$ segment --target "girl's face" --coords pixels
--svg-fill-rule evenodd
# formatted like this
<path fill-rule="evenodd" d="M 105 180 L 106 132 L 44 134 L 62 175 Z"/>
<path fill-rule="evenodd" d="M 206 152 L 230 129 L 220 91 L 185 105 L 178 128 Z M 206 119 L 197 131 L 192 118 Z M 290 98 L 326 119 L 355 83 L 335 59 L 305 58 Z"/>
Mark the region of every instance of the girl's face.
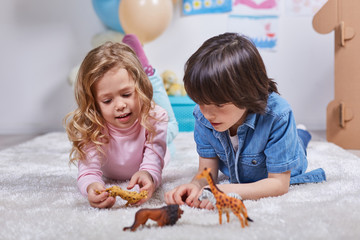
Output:
<path fill-rule="evenodd" d="M 201 111 L 206 119 L 211 123 L 215 130 L 222 132 L 229 129 L 231 137 L 237 133 L 237 129 L 244 121 L 246 117 L 246 113 L 247 109 L 241 109 L 237 107 L 231 103 L 221 104 L 221 105 L 214 104 L 204 105 L 206 104 L 199 105 Z"/>
<path fill-rule="evenodd" d="M 105 120 L 109 123 L 115 127 L 120 128 L 127 128 L 133 125 L 133 124 L 138 118 L 140 114 L 140 105 L 137 94 L 135 90 L 134 82 L 132 78 L 125 69 L 116 67 L 109 70 L 95 85 L 95 95 L 96 101 L 100 109 L 102 115 Z"/>

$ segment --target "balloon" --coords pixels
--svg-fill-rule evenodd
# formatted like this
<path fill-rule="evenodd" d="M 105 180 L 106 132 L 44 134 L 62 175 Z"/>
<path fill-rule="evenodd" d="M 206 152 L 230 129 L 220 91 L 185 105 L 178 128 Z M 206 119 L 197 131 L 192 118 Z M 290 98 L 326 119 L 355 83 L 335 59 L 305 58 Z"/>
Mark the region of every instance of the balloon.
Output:
<path fill-rule="evenodd" d="M 92 0 L 93 7 L 96 13 L 99 18 L 103 23 L 105 26 L 113 30 L 117 31 L 124 34 L 124 30 L 121 25 L 120 22 L 118 14 L 119 5 L 121 0 Z"/>
<path fill-rule="evenodd" d="M 121 0 L 119 7 L 119 16 L 121 24 L 126 34 L 135 34 L 139 39 L 143 43 L 149 42 L 153 40 L 163 33 L 169 24 L 172 18 L 173 12 L 173 4 L 172 0 Z"/>

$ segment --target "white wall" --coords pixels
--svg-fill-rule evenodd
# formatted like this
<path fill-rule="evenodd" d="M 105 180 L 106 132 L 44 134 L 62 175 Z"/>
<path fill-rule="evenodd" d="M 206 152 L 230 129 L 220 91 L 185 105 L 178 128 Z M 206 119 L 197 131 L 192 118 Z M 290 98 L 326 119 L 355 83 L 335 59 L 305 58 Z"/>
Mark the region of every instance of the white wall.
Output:
<path fill-rule="evenodd" d="M 91 48 L 91 38 L 104 30 L 93 9 L 90 0 L 2 0 L 0 10 L 0 27 L 1 33 L 0 42 L 1 58 L 0 71 L 0 108 L 2 113 L 0 117 L 0 134 L 37 133 L 63 130 L 62 122 L 63 116 L 75 107 L 72 89 L 67 80 L 68 73 L 75 65 L 79 64 L 85 55 Z M 333 99 L 333 34 L 321 35 L 314 31 L 311 24 L 312 17 L 289 17 L 282 11 L 279 21 L 279 43 L 277 52 L 261 51 L 270 77 L 277 81 L 281 94 L 292 104 L 297 122 L 306 124 L 309 129 L 325 129 L 326 120 L 326 104 Z M 176 72 L 180 79 L 183 75 L 183 66 L 188 57 L 208 38 L 226 31 L 227 14 L 188 16 L 181 16 L 180 2 L 174 8 L 174 17 L 168 29 L 158 38 L 144 47 L 153 66 L 161 72 L 168 69 Z"/>
<path fill-rule="evenodd" d="M 90 0 L 2 0 L 0 7 L 0 27 L 1 31 L 0 44 L 1 59 L 0 70 L 1 75 L 0 94 L 0 107 L 1 111 L 0 122 L 0 134 L 37 133 L 58 130 L 63 130 L 62 123 L 63 116 L 74 107 L 74 100 L 71 86 L 67 82 L 67 76 L 71 68 L 80 61 L 91 46 L 90 41 L 92 36 L 103 29 L 94 12 Z"/>

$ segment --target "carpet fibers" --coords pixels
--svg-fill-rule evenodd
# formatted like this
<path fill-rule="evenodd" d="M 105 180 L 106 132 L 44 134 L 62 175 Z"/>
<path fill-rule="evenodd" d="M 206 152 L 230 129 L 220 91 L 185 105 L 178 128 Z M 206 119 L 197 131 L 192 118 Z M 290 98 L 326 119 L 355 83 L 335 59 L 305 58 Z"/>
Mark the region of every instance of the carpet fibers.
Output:
<path fill-rule="evenodd" d="M 266 198 L 255 201 L 244 201 L 250 217 L 254 220 L 249 227 L 242 229 L 238 220 L 234 215 L 230 213 L 230 222 L 226 223 L 225 214 L 223 218 L 223 224 L 219 225 L 217 211 L 204 210 L 181 206 L 184 213 L 174 226 L 158 227 L 154 221 L 149 220 L 145 227 L 141 227 L 135 232 L 123 232 L 123 227 L 132 225 L 135 214 L 140 208 L 157 208 L 165 205 L 163 198 L 165 192 L 182 183 L 189 182 L 197 171 L 197 155 L 192 133 L 180 133 L 175 140 L 177 153 L 165 170 L 163 176 L 163 185 L 158 189 L 150 200 L 140 207 L 124 207 L 125 202 L 119 198 L 113 208 L 100 210 L 90 207 L 86 199 L 81 196 L 76 185 L 77 167 L 68 165 L 68 156 L 70 145 L 64 132 L 54 132 L 39 137 L 19 145 L 0 151 L 0 239 L 141 239 L 174 239 L 208 239 L 360 239 L 360 159 L 354 155 L 331 143 L 311 141 L 308 148 L 309 170 L 322 167 L 327 175 L 327 182 L 316 184 L 307 184 L 291 186 L 289 192 L 283 196 Z M 120 182 L 110 182 L 108 186 L 116 184 L 125 187 L 128 183 Z"/>

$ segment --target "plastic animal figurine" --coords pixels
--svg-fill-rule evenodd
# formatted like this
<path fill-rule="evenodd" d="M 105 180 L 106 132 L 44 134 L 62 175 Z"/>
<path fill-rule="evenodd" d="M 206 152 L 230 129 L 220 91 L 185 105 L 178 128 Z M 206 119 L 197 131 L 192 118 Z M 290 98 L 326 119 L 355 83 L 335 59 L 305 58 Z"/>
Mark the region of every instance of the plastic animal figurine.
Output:
<path fill-rule="evenodd" d="M 215 206 L 217 207 L 219 214 L 219 223 L 222 224 L 222 213 L 225 212 L 227 218 L 227 222 L 229 222 L 229 211 L 231 210 L 239 219 L 242 227 L 248 226 L 248 221 L 253 221 L 248 217 L 246 208 L 241 199 L 238 199 L 227 195 L 223 192 L 215 185 L 214 181 L 210 172 L 211 168 L 205 168 L 200 174 L 196 176 L 197 179 L 204 178 L 207 180 L 210 186 L 211 191 L 213 194 L 216 200 L 216 202 Z"/>
<path fill-rule="evenodd" d="M 120 187 L 116 186 L 112 186 L 112 187 L 106 189 L 110 196 L 114 197 L 118 196 L 127 201 L 127 202 L 125 205 L 126 207 L 127 205 L 136 203 L 142 199 L 147 198 L 147 196 L 148 192 L 146 190 L 142 191 L 139 193 L 135 191 L 130 191 L 124 190 Z M 101 192 L 97 191 L 98 194 L 101 194 L 99 193 Z"/>
<path fill-rule="evenodd" d="M 171 205 L 168 205 L 161 208 L 152 209 L 144 208 L 146 209 L 141 209 L 137 211 L 135 216 L 135 220 L 132 226 L 123 228 L 123 231 L 129 230 L 134 231 L 141 225 L 145 225 L 148 219 L 150 219 L 156 221 L 159 227 L 160 226 L 161 227 L 165 225 L 174 225 L 181 216 L 183 214 L 183 210 L 180 209 L 179 205 L 175 204 Z"/>
<path fill-rule="evenodd" d="M 204 188 L 199 198 L 198 199 L 199 201 L 203 201 L 205 199 L 209 200 L 212 204 L 212 205 L 216 206 L 216 200 L 210 188 Z M 242 200 L 242 199 L 240 195 L 235 193 L 228 193 L 227 195 L 231 197 L 236 198 Z"/>

